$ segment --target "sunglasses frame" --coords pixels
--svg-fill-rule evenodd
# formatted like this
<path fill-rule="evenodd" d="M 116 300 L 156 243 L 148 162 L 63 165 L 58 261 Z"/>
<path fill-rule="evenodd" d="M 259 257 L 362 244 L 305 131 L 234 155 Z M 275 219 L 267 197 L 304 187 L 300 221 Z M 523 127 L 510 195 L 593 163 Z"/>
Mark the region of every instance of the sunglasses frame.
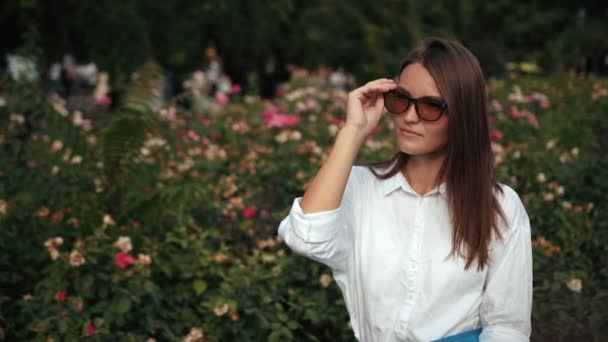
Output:
<path fill-rule="evenodd" d="M 384 104 L 385 108 L 391 113 L 396 114 L 401 114 L 407 111 L 413 102 L 417 117 L 424 121 L 430 122 L 434 122 L 439 120 L 443 114 L 447 109 L 447 103 L 430 97 L 426 97 L 414 98 L 399 92 L 394 89 L 383 94 Z M 426 119 L 421 116 L 418 105 L 418 100 L 430 100 L 436 104 L 440 105 L 441 110 L 439 115 L 437 119 L 431 120 Z M 401 112 L 394 112 L 389 109 L 387 105 L 387 98 L 390 94 L 394 94 L 395 96 L 402 97 L 408 100 L 408 104 L 406 108 Z"/>

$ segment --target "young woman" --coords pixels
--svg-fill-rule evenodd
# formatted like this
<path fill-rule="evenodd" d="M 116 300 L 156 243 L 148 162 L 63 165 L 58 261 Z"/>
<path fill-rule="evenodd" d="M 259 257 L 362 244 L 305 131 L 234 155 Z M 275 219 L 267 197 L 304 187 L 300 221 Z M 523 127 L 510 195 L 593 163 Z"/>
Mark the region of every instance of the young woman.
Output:
<path fill-rule="evenodd" d="M 471 52 L 457 42 L 434 38 L 428 40 L 405 59 L 396 79 L 378 79 L 350 92 L 348 96 L 346 123 L 338 133 L 332 150 L 302 197 L 294 200 L 290 214 L 280 223 L 278 234 L 293 251 L 329 266 L 344 297 L 356 339 L 362 341 L 430 341 L 448 337 L 449 341 L 528 341 L 531 332 L 532 274 L 531 234 L 528 216 L 517 194 L 511 188 L 496 182 L 487 119 L 485 81 L 478 62 Z M 398 151 L 392 159 L 386 162 L 353 166 L 360 147 L 385 113 L 386 107 L 393 120 Z"/>

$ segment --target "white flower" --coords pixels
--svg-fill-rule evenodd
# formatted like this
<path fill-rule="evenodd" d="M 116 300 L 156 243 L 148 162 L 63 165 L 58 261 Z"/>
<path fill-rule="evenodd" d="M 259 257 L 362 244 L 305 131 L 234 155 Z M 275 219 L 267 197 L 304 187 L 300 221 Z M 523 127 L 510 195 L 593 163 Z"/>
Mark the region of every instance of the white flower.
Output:
<path fill-rule="evenodd" d="M 291 140 L 295 140 L 297 141 L 301 139 L 302 138 L 302 134 L 298 131 L 296 130 L 292 132 L 290 138 Z"/>
<path fill-rule="evenodd" d="M 537 176 L 537 180 L 539 183 L 543 183 L 547 181 L 546 177 L 544 173 L 539 173 Z"/>
<path fill-rule="evenodd" d="M 115 246 L 117 246 L 123 253 L 127 253 L 132 250 L 132 245 L 130 237 L 124 236 L 120 236 L 116 242 L 115 241 Z"/>
<path fill-rule="evenodd" d="M 14 113 L 10 114 L 10 120 L 19 124 L 23 124 L 25 120 L 23 115 Z"/>
<path fill-rule="evenodd" d="M 521 156 L 521 152 L 518 150 L 516 150 L 513 154 L 513 158 L 515 159 L 519 159 Z"/>
<path fill-rule="evenodd" d="M 229 308 L 228 304 L 224 303 L 216 306 L 213 311 L 216 316 L 222 316 L 226 314 L 229 310 Z"/>
<path fill-rule="evenodd" d="M 553 149 L 556 145 L 557 141 L 557 139 L 549 139 L 551 140 L 547 141 L 546 145 L 546 149 L 549 150 Z"/>
<path fill-rule="evenodd" d="M 329 134 L 332 136 L 335 136 L 337 133 L 339 129 L 339 127 L 338 126 L 334 124 L 330 124 L 328 127 Z"/>
<path fill-rule="evenodd" d="M 563 196 L 565 192 L 565 188 L 563 186 L 559 186 L 556 191 L 556 192 L 559 196 Z"/>
<path fill-rule="evenodd" d="M 11 76 L 14 80 L 25 80 L 31 82 L 38 80 L 38 73 L 35 62 L 31 58 L 18 55 L 7 54 L 6 59 L 8 63 L 8 69 Z"/>
<path fill-rule="evenodd" d="M 51 148 L 51 149 L 53 152 L 57 152 L 63 148 L 63 144 L 62 141 L 58 140 L 56 140 L 52 143 Z"/>
<path fill-rule="evenodd" d="M 73 114 L 72 122 L 74 126 L 82 126 L 84 122 L 82 115 L 83 114 L 79 111 L 75 111 Z"/>
<path fill-rule="evenodd" d="M 583 287 L 582 280 L 578 278 L 571 278 L 567 283 L 567 287 L 572 291 L 578 293 L 580 293 Z"/>
<path fill-rule="evenodd" d="M 103 218 L 103 224 L 106 225 L 115 225 L 116 223 L 112 217 L 108 214 L 105 214 Z"/>
<path fill-rule="evenodd" d="M 571 154 L 575 157 L 577 157 L 580 151 L 579 152 L 579 148 L 575 147 L 571 149 Z"/>
<path fill-rule="evenodd" d="M 82 156 L 77 155 L 75 156 L 71 159 L 70 163 L 76 165 L 81 163 L 83 159 Z"/>

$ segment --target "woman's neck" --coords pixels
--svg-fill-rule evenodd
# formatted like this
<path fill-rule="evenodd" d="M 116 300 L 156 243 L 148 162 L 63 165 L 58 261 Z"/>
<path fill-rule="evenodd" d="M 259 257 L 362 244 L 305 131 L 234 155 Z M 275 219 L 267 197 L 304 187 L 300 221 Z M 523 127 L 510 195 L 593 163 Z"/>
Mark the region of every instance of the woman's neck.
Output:
<path fill-rule="evenodd" d="M 444 153 L 440 154 L 419 156 L 409 156 L 409 157 L 403 171 L 404 176 L 413 190 L 421 196 L 432 190 L 438 186 L 437 177 L 446 157 Z"/>

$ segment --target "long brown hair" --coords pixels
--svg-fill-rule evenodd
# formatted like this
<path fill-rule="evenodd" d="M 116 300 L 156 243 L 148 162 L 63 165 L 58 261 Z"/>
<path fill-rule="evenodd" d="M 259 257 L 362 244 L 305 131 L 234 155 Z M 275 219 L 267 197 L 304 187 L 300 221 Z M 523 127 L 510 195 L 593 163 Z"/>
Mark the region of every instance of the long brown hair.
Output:
<path fill-rule="evenodd" d="M 434 79 L 443 98 L 447 102 L 449 110 L 447 156 L 440 170 L 436 181 L 445 180 L 448 203 L 453 228 L 452 235 L 452 249 L 448 257 L 456 255 L 466 258 L 465 271 L 477 260 L 478 270 L 482 270 L 490 261 L 489 246 L 494 232 L 498 238 L 503 239 L 499 227 L 499 220 L 506 221 L 495 194 L 503 193 L 496 180 L 487 116 L 487 98 L 484 76 L 477 60 L 471 52 L 459 43 L 439 38 L 430 38 L 425 40 L 422 46 L 414 50 L 401 64 L 398 76 L 410 64 L 419 63 L 425 67 Z M 408 154 L 398 151 L 391 160 L 375 163 L 363 163 L 357 164 L 367 166 L 378 179 L 387 179 L 404 169 L 408 159 Z M 393 165 L 386 173 L 378 174 L 374 168 L 386 168 Z"/>

